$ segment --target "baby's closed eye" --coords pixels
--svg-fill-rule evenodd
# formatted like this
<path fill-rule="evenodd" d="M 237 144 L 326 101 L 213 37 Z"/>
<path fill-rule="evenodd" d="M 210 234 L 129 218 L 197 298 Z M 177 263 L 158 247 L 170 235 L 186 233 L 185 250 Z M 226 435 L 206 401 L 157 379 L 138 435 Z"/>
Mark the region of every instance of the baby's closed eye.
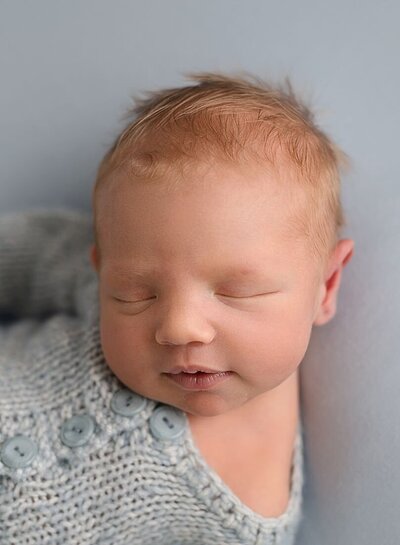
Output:
<path fill-rule="evenodd" d="M 276 291 L 273 292 L 269 292 L 253 294 L 245 295 L 233 295 L 217 294 L 223 297 L 228 297 L 232 298 L 241 299 L 264 296 L 269 295 L 276 293 L 279 293 Z"/>
<path fill-rule="evenodd" d="M 225 297 L 237 299 L 244 299 L 263 296 L 270 295 L 277 293 L 279 292 L 275 291 L 273 292 L 269 292 L 253 294 L 245 295 L 235 295 L 229 294 L 231 295 L 223 294 L 215 294 L 222 297 Z M 113 299 L 119 302 L 124 303 L 139 303 L 152 300 L 153 299 L 157 299 L 157 296 L 152 296 L 152 297 L 140 299 L 132 300 L 127 300 L 115 297 L 113 297 Z"/>

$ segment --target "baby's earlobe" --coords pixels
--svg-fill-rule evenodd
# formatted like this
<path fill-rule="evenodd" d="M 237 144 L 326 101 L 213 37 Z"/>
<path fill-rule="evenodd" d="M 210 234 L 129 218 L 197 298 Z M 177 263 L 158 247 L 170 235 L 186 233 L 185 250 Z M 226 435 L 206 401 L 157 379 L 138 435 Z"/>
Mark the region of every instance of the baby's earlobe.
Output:
<path fill-rule="evenodd" d="M 336 308 L 332 308 L 326 309 L 321 307 L 321 308 L 318 313 L 313 322 L 314 327 L 315 326 L 321 326 L 325 324 L 331 320 L 336 311 Z"/>

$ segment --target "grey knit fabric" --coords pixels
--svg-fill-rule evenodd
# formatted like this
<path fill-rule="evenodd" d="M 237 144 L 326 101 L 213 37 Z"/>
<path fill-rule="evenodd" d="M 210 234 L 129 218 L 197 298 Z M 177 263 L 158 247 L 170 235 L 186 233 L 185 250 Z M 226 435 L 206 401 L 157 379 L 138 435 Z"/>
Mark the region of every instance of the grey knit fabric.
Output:
<path fill-rule="evenodd" d="M 100 343 L 97 275 L 89 263 L 89 248 L 92 241 L 92 219 L 82 212 L 58 208 L 51 210 L 41 209 L 3 214 L 0 218 L 0 313 L 3 317 L 0 330 L 0 545 L 225 545 L 293 544 L 301 516 L 303 476 L 303 449 L 302 426 L 299 421 L 292 466 L 290 500 L 286 512 L 277 518 L 265 518 L 244 505 L 206 462 L 194 443 L 185 412 L 153 400 L 136 396 L 137 408 L 135 414 L 126 415 L 115 412 L 115 400 L 127 390 L 105 363 Z M 66 424 L 72 417 L 83 416 L 94 424 L 79 447 L 66 444 Z M 14 459 L 29 461 L 28 465 L 13 467 Z M 171 426 L 159 428 L 169 417 Z M 157 413 L 163 411 L 163 420 L 157 422 Z M 167 436 L 171 429 L 180 433 Z M 83 432 L 75 427 L 73 433 Z"/>

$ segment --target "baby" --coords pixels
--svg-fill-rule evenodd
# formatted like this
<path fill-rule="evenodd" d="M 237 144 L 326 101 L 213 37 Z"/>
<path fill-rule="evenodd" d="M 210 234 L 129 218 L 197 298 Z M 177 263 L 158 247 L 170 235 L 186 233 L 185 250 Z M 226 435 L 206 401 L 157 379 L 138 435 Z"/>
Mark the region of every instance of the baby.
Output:
<path fill-rule="evenodd" d="M 290 85 L 278 87 L 253 77 L 203 73 L 191 75 L 195 85 L 151 93 L 137 102 L 128 123 L 100 164 L 93 194 L 93 220 L 78 212 L 59 210 L 0 215 L 0 311 L 14 319 L 0 328 L 0 541 L 3 545 L 30 544 L 122 545 L 293 544 L 301 516 L 303 465 L 298 370 L 308 346 L 313 325 L 324 325 L 335 315 L 342 270 L 353 254 L 354 241 L 338 236 L 345 222 L 340 199 L 340 170 L 346 156 L 316 124 L 309 109 L 296 97 Z"/>

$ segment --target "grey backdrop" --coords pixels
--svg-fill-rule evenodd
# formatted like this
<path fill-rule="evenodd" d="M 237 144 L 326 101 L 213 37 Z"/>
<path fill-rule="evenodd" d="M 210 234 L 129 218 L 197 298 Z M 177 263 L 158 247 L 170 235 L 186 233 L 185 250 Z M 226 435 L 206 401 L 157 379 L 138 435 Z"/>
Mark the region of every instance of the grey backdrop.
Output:
<path fill-rule="evenodd" d="M 70 0 L 66 2 L 51 0 L 1 0 L 0 5 L 0 212 L 59 205 L 90 211 L 90 193 L 97 164 L 121 125 L 121 119 L 133 93 L 161 86 L 184 84 L 184 70 L 245 70 L 277 80 L 289 73 L 297 89 L 310 98 L 318 112 L 319 122 L 353 158 L 353 171 L 344 178 L 343 197 L 348 223 L 344 235 L 355 239 L 355 255 L 344 271 L 337 314 L 330 324 L 315 328 L 301 370 L 301 390 L 306 446 L 305 518 L 299 533 L 298 545 L 393 545 L 400 540 L 399 459 L 400 446 L 398 393 L 400 380 L 399 351 L 400 194 L 398 172 L 400 111 L 398 106 L 399 84 L 399 5 L 396 1 L 306 0 L 221 0 L 196 2 L 185 0 Z"/>

